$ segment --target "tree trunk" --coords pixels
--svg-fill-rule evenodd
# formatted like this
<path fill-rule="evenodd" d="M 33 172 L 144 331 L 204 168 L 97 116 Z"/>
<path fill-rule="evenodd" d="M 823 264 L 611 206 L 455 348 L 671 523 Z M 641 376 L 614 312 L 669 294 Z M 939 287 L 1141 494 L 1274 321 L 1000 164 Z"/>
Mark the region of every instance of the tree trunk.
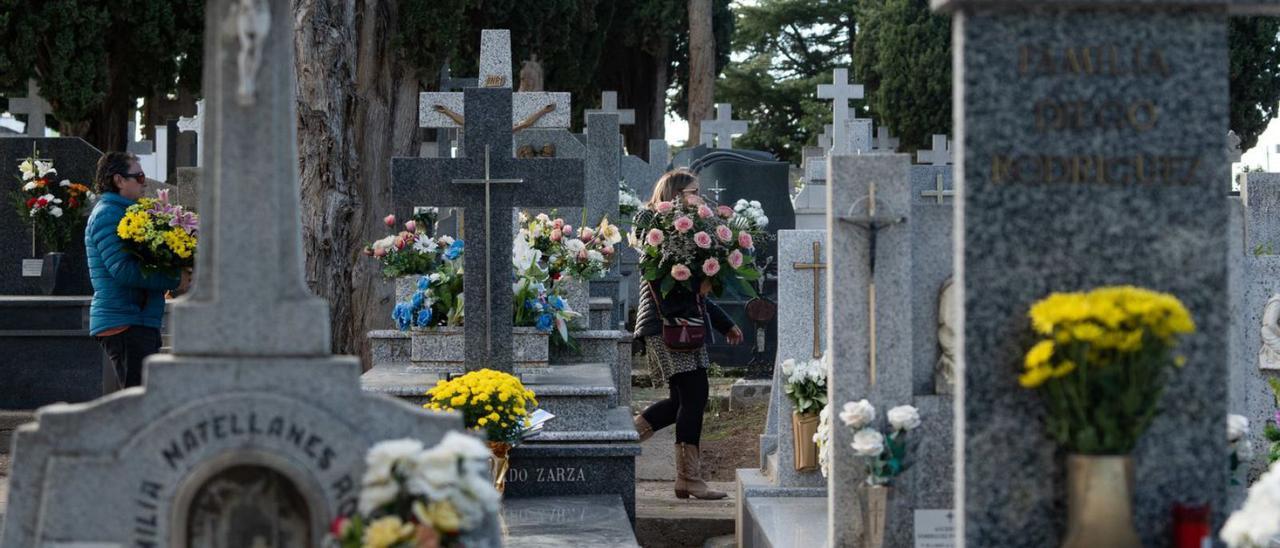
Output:
<path fill-rule="evenodd" d="M 351 223 L 359 204 L 361 180 L 356 176 L 360 163 L 353 143 L 356 49 L 354 43 L 355 28 L 354 5 L 344 0 L 294 0 L 296 73 L 297 77 L 298 156 L 301 188 L 301 213 L 308 285 L 318 295 L 329 301 L 333 352 L 350 353 L 356 348 L 358 339 L 352 320 L 352 272 L 361 234 L 359 226 Z"/>
<path fill-rule="evenodd" d="M 651 54 L 642 48 L 620 43 L 607 43 L 602 57 L 613 61 L 601 64 L 598 73 L 601 90 L 617 90 L 619 108 L 635 110 L 635 124 L 621 126 L 624 143 L 628 153 L 647 159 L 649 139 L 664 137 L 665 98 L 668 81 L 666 77 L 669 63 L 667 50 L 663 49 L 659 54 Z M 663 39 L 664 48 L 669 39 Z"/>
<path fill-rule="evenodd" d="M 687 143 L 690 147 L 700 144 L 701 121 L 709 118 L 714 101 L 715 61 L 715 47 L 712 20 L 712 0 L 688 0 L 689 34 L 689 70 L 688 111 L 689 137 Z"/>
<path fill-rule="evenodd" d="M 416 72 L 401 61 L 391 42 L 397 30 L 399 0 L 361 0 L 356 12 L 357 52 L 356 92 L 360 100 L 355 109 L 355 134 L 362 136 L 353 146 L 361 160 L 359 167 L 358 205 L 349 224 L 368 241 L 386 232 L 381 219 L 392 210 L 390 161 L 392 157 L 417 156 L 418 142 L 417 117 L 419 84 Z M 391 327 L 390 312 L 393 305 L 393 285 L 383 278 L 377 261 L 358 255 L 364 241 L 360 240 L 348 250 L 357 259 L 352 267 L 351 323 L 358 338 L 351 351 L 361 355 L 366 366 L 371 364 L 365 333 L 369 330 Z"/>
<path fill-rule="evenodd" d="M 655 115 L 649 119 L 650 129 L 650 138 L 657 139 L 665 139 L 666 96 L 670 81 L 669 71 L 670 67 L 670 38 L 663 38 L 660 50 L 654 55 L 655 59 L 653 83 L 653 104 L 650 111 Z M 647 161 L 653 161 L 648 156 L 647 140 L 643 145 L 643 152 L 642 157 Z"/>

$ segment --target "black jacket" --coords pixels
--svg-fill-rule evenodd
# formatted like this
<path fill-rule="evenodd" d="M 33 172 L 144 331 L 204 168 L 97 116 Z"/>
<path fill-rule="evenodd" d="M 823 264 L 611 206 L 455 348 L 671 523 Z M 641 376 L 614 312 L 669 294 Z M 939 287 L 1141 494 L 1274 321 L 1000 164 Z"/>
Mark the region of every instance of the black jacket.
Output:
<path fill-rule="evenodd" d="M 641 286 L 634 333 L 636 339 L 655 335 L 660 336 L 662 332 L 662 320 L 658 313 L 670 317 L 695 317 L 697 313 L 697 294 L 678 286 L 674 288 L 664 297 L 660 297 L 660 291 L 655 286 L 651 292 L 651 284 L 641 278 L 639 282 Z M 735 325 L 731 318 L 719 307 L 708 299 L 703 297 L 703 317 L 706 324 L 723 334 L 727 334 Z M 635 228 L 636 236 L 643 238 L 642 229 L 653 214 L 650 210 L 641 210 L 636 217 Z M 701 275 L 696 272 L 689 282 L 696 289 L 701 283 Z M 658 296 L 657 307 L 654 296 Z"/>

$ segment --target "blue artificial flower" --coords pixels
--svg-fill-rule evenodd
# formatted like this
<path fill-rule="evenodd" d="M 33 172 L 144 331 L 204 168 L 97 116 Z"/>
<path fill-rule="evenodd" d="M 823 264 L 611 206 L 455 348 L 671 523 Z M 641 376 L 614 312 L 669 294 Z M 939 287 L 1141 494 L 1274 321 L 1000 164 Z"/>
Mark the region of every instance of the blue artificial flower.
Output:
<path fill-rule="evenodd" d="M 557 295 L 551 295 L 548 300 L 551 306 L 556 310 L 565 310 L 565 303 L 561 297 Z"/>
<path fill-rule="evenodd" d="M 410 305 L 411 309 L 415 310 L 422 307 L 425 297 L 423 292 L 419 291 L 413 294 Z"/>
<path fill-rule="evenodd" d="M 432 315 L 432 311 L 430 307 L 422 309 L 423 310 L 419 311 L 416 319 L 416 325 L 420 327 L 424 327 L 428 326 L 431 320 Z"/>
<path fill-rule="evenodd" d="M 427 290 L 430 284 L 430 279 L 426 276 L 421 276 L 417 282 L 417 286 L 418 290 Z"/>
<path fill-rule="evenodd" d="M 392 318 L 396 323 L 399 329 L 403 331 L 408 329 L 410 325 L 410 319 L 411 309 L 409 303 L 397 303 L 393 309 Z"/>
<path fill-rule="evenodd" d="M 548 313 L 546 313 L 539 316 L 536 322 L 536 328 L 541 331 L 548 332 L 552 329 L 554 319 L 552 315 Z"/>
<path fill-rule="evenodd" d="M 530 310 L 536 310 L 538 303 L 533 299 L 526 299 L 524 303 L 525 309 Z"/>
<path fill-rule="evenodd" d="M 463 240 L 455 240 L 444 252 L 444 257 L 449 260 L 453 260 L 462 254 L 464 246 Z"/>

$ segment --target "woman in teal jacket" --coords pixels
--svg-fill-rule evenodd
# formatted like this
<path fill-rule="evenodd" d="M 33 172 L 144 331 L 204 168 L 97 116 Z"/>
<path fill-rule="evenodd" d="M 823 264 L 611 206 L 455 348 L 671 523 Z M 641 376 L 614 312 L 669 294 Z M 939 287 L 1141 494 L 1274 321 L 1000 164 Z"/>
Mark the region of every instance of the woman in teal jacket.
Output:
<path fill-rule="evenodd" d="M 163 322 L 166 290 L 186 291 L 191 278 L 187 273 L 178 278 L 157 274 L 144 274 L 137 259 L 127 251 L 117 233 L 117 227 L 127 208 L 144 195 L 146 180 L 136 156 L 126 152 L 108 152 L 99 160 L 95 180 L 99 198 L 89 217 L 85 233 L 86 254 L 94 293 L 90 311 L 90 334 L 97 338 L 111 362 L 115 373 L 115 382 L 104 385 L 104 391 L 110 391 L 116 386 L 139 386 L 142 380 L 142 362 L 145 357 L 158 352 L 161 346 L 160 328 Z"/>

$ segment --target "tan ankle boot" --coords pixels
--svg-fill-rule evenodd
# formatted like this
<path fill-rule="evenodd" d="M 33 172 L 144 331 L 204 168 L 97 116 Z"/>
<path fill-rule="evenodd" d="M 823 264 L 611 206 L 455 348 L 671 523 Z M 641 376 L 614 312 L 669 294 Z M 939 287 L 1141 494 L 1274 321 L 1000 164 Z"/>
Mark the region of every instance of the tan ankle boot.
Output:
<path fill-rule="evenodd" d="M 676 443 L 677 475 L 674 486 L 677 498 L 684 499 L 692 496 L 697 499 L 714 500 L 726 498 L 726 493 L 710 490 L 702 479 L 700 451 L 698 445 Z"/>
<path fill-rule="evenodd" d="M 639 435 L 639 441 L 643 442 L 653 436 L 654 432 L 651 426 L 641 414 L 635 416 L 633 421 L 636 430 Z"/>

